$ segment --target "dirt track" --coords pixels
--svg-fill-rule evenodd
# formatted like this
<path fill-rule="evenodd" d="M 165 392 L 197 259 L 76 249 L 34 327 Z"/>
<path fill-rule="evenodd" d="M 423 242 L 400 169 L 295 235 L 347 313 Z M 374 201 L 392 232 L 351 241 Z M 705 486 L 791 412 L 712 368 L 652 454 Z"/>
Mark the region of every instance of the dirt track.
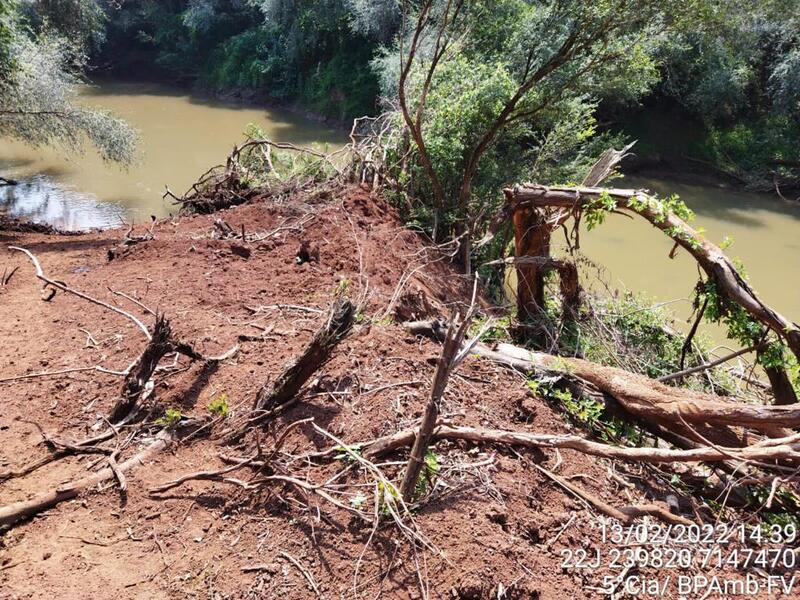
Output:
<path fill-rule="evenodd" d="M 97 365 L 121 371 L 139 354 L 145 342 L 141 331 L 117 315 L 62 293 L 45 303 L 29 260 L 5 246 L 18 245 L 35 252 L 48 275 L 151 320 L 139 307 L 107 289 L 123 292 L 168 316 L 175 331 L 210 355 L 222 352 L 246 335 L 238 356 L 213 368 L 187 362 L 159 377 L 154 396 L 157 406 L 178 408 L 186 416 L 208 416 L 208 402 L 226 393 L 235 416 L 249 409 L 259 386 L 275 374 L 309 340 L 322 318 L 318 312 L 285 307 L 289 305 L 326 310 L 336 289 L 356 295 L 368 286 L 370 296 L 364 315 L 300 403 L 279 418 L 279 426 L 309 417 L 347 442 L 366 440 L 413 425 L 424 406 L 439 346 L 411 336 L 383 315 L 399 282 L 428 256 L 420 239 L 404 227 L 385 203 L 358 187 L 329 204 L 274 206 L 266 200 L 206 217 L 165 220 L 155 227 L 155 240 L 138 244 L 110 262 L 106 257 L 125 232 L 117 230 L 67 237 L 0 231 L 0 269 L 20 267 L 0 293 L 0 378 Z M 524 453 L 443 443 L 437 446 L 450 493 L 429 502 L 416 516 L 420 528 L 443 554 L 411 552 L 407 544 L 396 546 L 392 528 L 379 529 L 358 564 L 372 529 L 318 499 L 308 509 L 279 487 L 257 495 L 223 484 L 192 482 L 154 500 L 147 489 L 191 471 L 223 467 L 214 430 L 129 473 L 127 504 L 112 486 L 62 505 L 0 536 L 0 598 L 315 598 L 300 570 L 280 553 L 290 554 L 311 574 L 325 598 L 420 598 L 421 578 L 432 598 L 497 598 L 499 587 L 510 598 L 596 598 L 601 572 L 561 568 L 563 548 L 598 548 L 597 517 L 526 463 L 557 464 L 555 453 Z M 94 371 L 0 382 L 0 471 L 19 466 L 47 453 L 34 422 L 61 439 L 81 439 L 114 402 L 121 378 Z M 456 424 L 557 433 L 569 430 L 561 416 L 543 401 L 531 396 L 522 377 L 483 361 L 469 359 L 452 381 L 445 396 L 445 415 Z M 565 450 L 558 473 L 612 504 L 631 502 L 628 497 L 660 501 L 659 490 L 624 490 L 604 462 Z M 17 501 L 83 474 L 97 456 L 61 460 L 24 477 L 0 482 L 0 505 Z M 445 300 L 464 296 L 469 287 L 442 260 L 415 271 L 405 291 L 424 295 L 436 311 L 445 312 Z M 221 216 L 235 231 L 274 232 L 268 239 L 250 244 L 210 238 L 214 219 Z M 294 431 L 283 450 L 299 455 L 330 445 L 308 425 Z M 301 475 L 322 482 L 336 472 L 340 464 L 303 468 Z M 630 479 L 646 489 L 648 473 Z M 241 571 L 252 564 L 265 566 L 256 572 Z M 358 475 L 342 481 L 359 485 Z M 302 231 L 291 226 L 305 219 Z"/>

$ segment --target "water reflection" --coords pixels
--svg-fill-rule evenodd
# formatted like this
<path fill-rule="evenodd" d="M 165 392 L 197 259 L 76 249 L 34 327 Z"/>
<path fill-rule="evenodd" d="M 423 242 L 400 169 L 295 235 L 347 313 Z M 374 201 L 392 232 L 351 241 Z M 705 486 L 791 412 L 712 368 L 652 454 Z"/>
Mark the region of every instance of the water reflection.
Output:
<path fill-rule="evenodd" d="M 0 187 L 0 213 L 26 221 L 47 223 L 61 229 L 72 230 L 114 226 L 120 224 L 125 215 L 124 208 L 113 203 L 99 200 L 93 195 L 66 188 L 47 174 L 30 176 L 20 181 L 18 185 Z"/>

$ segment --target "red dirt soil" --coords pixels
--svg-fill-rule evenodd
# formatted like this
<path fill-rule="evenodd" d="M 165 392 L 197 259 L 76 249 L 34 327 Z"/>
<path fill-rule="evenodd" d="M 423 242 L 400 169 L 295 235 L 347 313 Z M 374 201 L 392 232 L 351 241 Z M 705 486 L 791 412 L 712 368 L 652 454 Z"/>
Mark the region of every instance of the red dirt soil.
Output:
<path fill-rule="evenodd" d="M 323 318 L 319 313 L 267 306 L 292 305 L 326 310 L 338 288 L 354 296 L 369 289 L 365 313 L 301 400 L 260 437 L 267 448 L 283 425 L 308 417 L 350 444 L 412 426 L 422 413 L 440 346 L 410 335 L 384 314 L 400 282 L 406 295 L 424 296 L 436 312 L 447 315 L 447 301 L 468 298 L 469 286 L 414 233 L 404 228 L 390 206 L 364 189 L 353 187 L 327 203 L 276 205 L 265 199 L 211 216 L 183 217 L 156 223 L 154 240 L 138 243 L 109 262 L 107 251 L 119 245 L 123 232 L 116 229 L 73 237 L 0 231 L 0 271 L 20 267 L 0 293 L 0 378 L 97 365 L 121 371 L 143 350 L 143 333 L 119 315 L 62 292 L 46 303 L 29 259 L 6 246 L 23 246 L 38 256 L 47 275 L 134 313 L 151 325 L 154 317 L 108 289 L 123 292 L 166 314 L 177 334 L 210 355 L 222 353 L 245 334 L 239 353 L 214 369 L 180 358 L 177 368 L 160 373 L 151 403 L 206 418 L 211 400 L 227 394 L 233 420 L 249 411 L 257 390 L 304 347 Z M 111 482 L 0 534 L 0 599 L 317 598 L 301 571 L 280 553 L 292 555 L 314 579 L 324 598 L 596 598 L 604 570 L 562 568 L 564 548 L 601 548 L 597 516 L 529 465 L 537 461 L 613 505 L 661 501 L 610 475 L 611 463 L 570 451 L 534 453 L 442 442 L 436 445 L 442 468 L 437 495 L 418 511 L 415 522 L 439 552 L 411 548 L 391 525 L 373 529 L 315 496 L 301 500 L 280 484 L 256 493 L 220 483 L 190 482 L 155 499 L 148 489 L 192 471 L 223 468 L 218 452 L 243 456 L 250 450 L 220 447 L 218 425 L 209 437 L 197 436 L 129 472 L 127 503 Z M 25 464 L 47 453 L 34 422 L 58 439 L 79 440 L 113 407 L 122 378 L 92 371 L 3 382 L 0 421 L 0 471 Z M 444 415 L 455 424 L 556 433 L 570 430 L 558 412 L 530 393 L 522 376 L 470 357 L 452 380 L 444 398 Z M 97 455 L 61 459 L 24 477 L 0 482 L 0 506 L 23 499 L 83 475 Z M 331 445 L 307 424 L 292 431 L 283 451 L 300 455 Z M 237 231 L 274 232 L 263 241 L 248 244 L 212 238 L 213 221 L 221 217 Z M 297 465 L 297 477 L 322 482 L 346 465 L 338 461 L 324 466 Z M 373 493 L 362 473 L 342 478 L 342 491 Z M 647 471 L 617 463 L 617 471 L 631 471 L 634 484 L 647 477 Z M 310 249 L 310 261 L 298 263 L 299 247 Z M 406 306 L 404 317 L 425 317 Z M 119 461 L 144 446 L 139 440 Z M 389 465 L 387 472 L 400 476 L 402 467 Z M 258 572 L 242 571 L 251 565 L 264 565 Z M 386 460 L 405 461 L 404 451 Z M 418 382 L 379 390 L 383 385 Z"/>

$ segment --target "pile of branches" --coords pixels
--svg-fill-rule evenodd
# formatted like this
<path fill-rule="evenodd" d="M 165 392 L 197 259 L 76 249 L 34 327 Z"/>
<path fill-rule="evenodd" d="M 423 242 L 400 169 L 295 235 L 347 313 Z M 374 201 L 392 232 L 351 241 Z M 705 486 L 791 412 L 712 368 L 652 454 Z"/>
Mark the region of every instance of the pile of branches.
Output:
<path fill-rule="evenodd" d="M 299 192 L 314 192 L 323 184 L 329 185 L 340 181 L 343 174 L 338 164 L 343 162 L 347 147 L 328 154 L 309 148 L 263 139 L 248 138 L 244 143 L 235 146 L 223 165 L 218 165 L 208 170 L 182 195 L 178 196 L 167 188 L 163 197 L 168 197 L 180 205 L 181 212 L 188 214 L 210 214 L 226 208 L 246 203 L 257 197 L 269 197 L 274 201 L 279 202 Z"/>
<path fill-rule="evenodd" d="M 394 147 L 397 135 L 404 135 L 396 126 L 394 114 L 388 113 L 377 117 L 364 117 L 355 120 L 350 133 L 350 143 L 332 152 L 323 152 L 312 148 L 277 142 L 267 139 L 247 138 L 245 142 L 235 146 L 224 164 L 213 167 L 207 171 L 180 197 L 167 188 L 163 196 L 176 202 L 185 214 L 209 214 L 262 197 L 268 197 L 277 203 L 303 191 L 309 198 L 330 196 L 332 191 L 345 183 L 364 184 L 374 188 L 385 185 L 400 190 L 400 185 L 391 175 L 398 165 L 389 164 L 389 148 Z M 399 158 L 400 163 L 406 160 L 411 151 L 409 139 L 405 139 L 403 145 L 404 151 Z"/>

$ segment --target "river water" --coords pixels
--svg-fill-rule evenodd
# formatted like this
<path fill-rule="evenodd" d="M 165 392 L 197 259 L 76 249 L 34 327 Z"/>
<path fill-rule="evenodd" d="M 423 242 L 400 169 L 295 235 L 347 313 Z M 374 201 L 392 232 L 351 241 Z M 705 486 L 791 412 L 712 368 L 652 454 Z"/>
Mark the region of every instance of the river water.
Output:
<path fill-rule="evenodd" d="M 47 222 L 63 228 L 75 229 L 119 224 L 121 219 L 147 221 L 150 215 L 165 216 L 175 208 L 161 198 L 165 185 L 180 194 L 210 166 L 221 162 L 251 122 L 260 125 L 274 140 L 306 144 L 317 143 L 339 145 L 346 143 L 346 134 L 287 112 L 239 105 L 192 96 L 176 89 L 154 84 L 105 83 L 82 91 L 87 102 L 114 112 L 140 130 L 142 158 L 128 170 L 103 163 L 89 148 L 84 156 L 67 155 L 59 149 L 33 149 L 0 138 L 0 174 L 23 180 L 20 186 L 0 189 L 0 210 L 22 218 Z M 800 204 L 790 204 L 767 195 L 748 193 L 713 181 L 688 183 L 672 179 L 630 178 L 614 184 L 620 187 L 644 187 L 662 195 L 677 193 L 697 214 L 697 225 L 705 228 L 710 239 L 718 243 L 727 235 L 735 241 L 727 253 L 744 261 L 753 284 L 766 302 L 796 321 L 800 319 Z M 582 233 L 582 252 L 604 268 L 603 278 L 613 287 L 645 292 L 656 301 L 669 302 L 679 318 L 688 316 L 690 309 L 687 299 L 697 278 L 697 268 L 684 252 L 669 260 L 671 245 L 664 235 L 641 220 L 612 215 L 595 231 Z"/>
<path fill-rule="evenodd" d="M 148 220 L 150 215 L 167 216 L 175 207 L 161 198 L 166 185 L 179 196 L 208 168 L 223 161 L 235 144 L 243 140 L 245 131 L 250 123 L 260 125 L 271 139 L 302 144 L 330 144 L 340 146 L 348 141 L 345 133 L 285 111 L 260 108 L 195 96 L 174 88 L 156 84 L 130 83 L 105 83 L 81 89 L 82 100 L 93 106 L 109 110 L 138 129 L 140 137 L 139 160 L 127 169 L 103 162 L 89 146 L 84 155 L 72 155 L 59 148 L 32 148 L 0 138 L 0 175 L 21 179 L 23 185 L 0 189 L 0 210 L 24 219 L 46 222 L 65 229 L 78 229 L 118 225 L 121 218 L 140 222 Z"/>

